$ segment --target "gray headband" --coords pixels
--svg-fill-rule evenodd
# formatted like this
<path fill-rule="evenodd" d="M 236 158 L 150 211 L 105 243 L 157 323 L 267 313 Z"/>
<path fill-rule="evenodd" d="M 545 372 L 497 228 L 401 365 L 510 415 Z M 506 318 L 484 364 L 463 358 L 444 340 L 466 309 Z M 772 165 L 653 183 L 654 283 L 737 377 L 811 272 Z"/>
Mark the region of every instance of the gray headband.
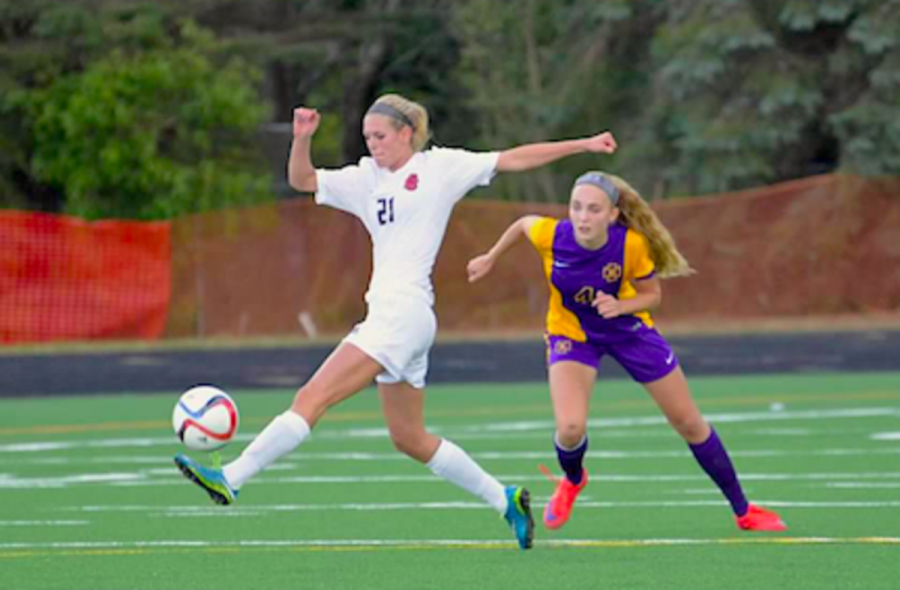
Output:
<path fill-rule="evenodd" d="M 377 102 L 368 109 L 367 114 L 378 114 L 386 116 L 404 124 L 415 130 L 415 126 L 410 118 L 404 113 L 395 107 L 385 102 Z"/>
<path fill-rule="evenodd" d="M 618 206 L 619 196 L 619 190 L 612 180 L 601 172 L 592 171 L 584 174 L 577 178 L 574 184 L 575 187 L 582 185 L 591 185 L 601 189 L 606 193 L 614 206 Z"/>

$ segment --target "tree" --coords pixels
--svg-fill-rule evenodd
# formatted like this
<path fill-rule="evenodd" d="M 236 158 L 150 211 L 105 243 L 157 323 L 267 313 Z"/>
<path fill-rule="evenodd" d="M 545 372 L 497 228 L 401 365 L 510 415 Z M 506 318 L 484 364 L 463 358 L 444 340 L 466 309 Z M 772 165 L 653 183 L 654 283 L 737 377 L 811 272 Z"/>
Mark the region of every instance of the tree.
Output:
<path fill-rule="evenodd" d="M 481 146 L 496 149 L 527 142 L 584 136 L 612 128 L 625 146 L 634 133 L 630 123 L 639 117 L 642 105 L 648 102 L 641 90 L 648 85 L 649 38 L 662 16 L 660 2 L 653 0 L 604 0 L 587 2 L 572 0 L 530 0 L 514 3 L 498 3 L 487 0 L 468 0 L 455 4 L 454 25 L 462 47 L 462 59 L 454 74 L 468 93 L 467 107 L 476 115 L 474 128 L 479 131 Z M 569 159 L 551 168 L 503 178 L 490 195 L 520 200 L 559 201 L 567 197 L 572 178 L 589 167 L 610 169 L 616 159 L 587 157 Z"/>
<path fill-rule="evenodd" d="M 220 32 L 223 39 L 235 50 L 251 58 L 265 73 L 265 86 L 274 105 L 276 120 L 289 124 L 292 109 L 300 103 L 318 108 L 325 115 L 315 142 L 316 163 L 338 166 L 356 160 L 366 153 L 361 131 L 361 120 L 366 109 L 380 93 L 395 91 L 425 102 L 445 130 L 440 137 L 455 137 L 461 127 L 448 120 L 455 111 L 447 106 L 458 94 L 446 74 L 454 65 L 458 49 L 448 27 L 450 5 L 442 0 L 262 0 L 252 3 L 229 2 L 224 0 L 189 0 L 187 10 L 202 23 Z"/>
<path fill-rule="evenodd" d="M 732 190 L 837 169 L 863 174 L 899 174 L 900 166 L 900 123 L 892 112 L 898 105 L 900 78 L 900 2 L 867 0 L 691 0 L 672 4 L 653 42 L 655 61 L 654 101 L 642 146 L 649 157 L 645 164 L 673 192 L 691 193 Z"/>
<path fill-rule="evenodd" d="M 548 137 L 581 135 L 599 127 L 610 127 L 619 136 L 621 149 L 614 159 L 594 162 L 573 158 L 552 168 L 567 173 L 555 178 L 548 169 L 504 181 L 504 194 L 529 200 L 564 199 L 572 176 L 581 169 L 600 165 L 627 176 L 648 196 L 733 190 L 833 170 L 869 175 L 900 173 L 900 120 L 894 115 L 900 98 L 900 0 L 636 0 L 526 0 L 516 3 L 493 3 L 486 0 L 455 2 L 455 29 L 462 47 L 462 59 L 455 74 L 470 94 L 469 107 L 476 116 L 482 145 L 499 146 Z"/>
<path fill-rule="evenodd" d="M 92 33 L 77 38 L 84 47 L 69 52 L 68 59 L 31 70 L 44 75 L 28 81 L 33 88 L 16 88 L 4 98 L 5 113 L 19 115 L 21 130 L 29 140 L 14 162 L 33 185 L 42 184 L 64 197 L 60 210 L 89 218 L 118 217 L 153 219 L 207 209 L 271 199 L 270 180 L 261 172 L 253 139 L 267 112 L 260 104 L 254 83 L 259 77 L 258 71 L 236 58 L 217 64 L 218 45 L 210 34 L 188 21 L 175 21 L 151 5 L 140 5 L 124 11 L 116 9 L 104 15 L 107 27 Z M 77 6 L 48 7 L 33 23 L 34 33 L 52 39 L 61 34 L 60 47 L 76 43 L 69 30 L 59 31 L 56 25 L 93 27 L 91 19 L 73 19 Z M 50 43 L 51 55 L 59 47 Z"/>

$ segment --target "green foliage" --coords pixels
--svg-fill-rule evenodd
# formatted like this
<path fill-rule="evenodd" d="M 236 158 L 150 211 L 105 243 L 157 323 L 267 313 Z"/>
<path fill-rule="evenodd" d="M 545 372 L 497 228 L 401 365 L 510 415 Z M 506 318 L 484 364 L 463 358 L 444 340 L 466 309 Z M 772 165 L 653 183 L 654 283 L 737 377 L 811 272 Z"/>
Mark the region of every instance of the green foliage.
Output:
<path fill-rule="evenodd" d="M 223 0 L 0 0 L 0 206 L 63 209 L 85 215 L 154 218 L 265 199 L 266 181 L 254 160 L 262 151 L 253 135 L 269 117 L 259 104 L 273 103 L 275 121 L 289 122 L 291 109 L 302 102 L 324 113 L 313 151 L 316 164 L 339 167 L 363 148 L 355 130 L 365 106 L 381 92 L 397 91 L 427 105 L 438 144 L 500 150 L 523 142 L 583 136 L 610 128 L 620 140 L 616 157 L 579 156 L 530 174 L 502 176 L 486 196 L 533 200 L 565 200 L 572 177 L 587 168 L 604 168 L 623 175 L 649 196 L 732 190 L 833 169 L 862 174 L 900 174 L 897 107 L 900 95 L 900 0 L 523 0 L 517 2 L 418 0 L 257 0 L 251 4 Z M 202 23 L 215 37 L 196 27 L 180 28 L 181 21 Z"/>
<path fill-rule="evenodd" d="M 679 11 L 669 11 L 667 20 L 655 34 L 653 55 L 661 76 L 655 103 L 648 111 L 654 129 L 665 130 L 651 137 L 668 145 L 650 154 L 657 162 L 655 175 L 669 185 L 668 191 L 689 193 L 730 190 L 808 174 L 817 155 L 837 143 L 842 170 L 865 174 L 897 174 L 900 145 L 896 140 L 896 117 L 889 114 L 898 101 L 900 30 L 900 3 L 863 0 L 790 0 L 782 2 L 761 0 L 699 0 Z"/>
<path fill-rule="evenodd" d="M 180 43 L 152 49 L 133 51 L 118 50 L 90 64 L 83 73 L 62 77 L 45 89 L 24 93 L 18 98 L 34 119 L 34 149 L 31 169 L 39 180 L 65 187 L 67 212 L 89 218 L 116 217 L 151 219 L 268 199 L 268 179 L 247 166 L 245 145 L 265 116 L 252 85 L 258 74 L 236 60 L 217 68 L 208 56 L 214 44 L 210 36 L 188 22 L 182 26 Z"/>
<path fill-rule="evenodd" d="M 845 144 L 844 150 L 845 156 L 843 165 L 863 175 L 874 176 L 900 174 L 900 120 L 897 116 L 900 101 L 883 102 L 872 99 L 867 99 L 830 118 L 830 122 Z"/>
<path fill-rule="evenodd" d="M 222 44 L 209 32 L 186 20 L 178 21 L 157 4 L 105 2 L 37 2 L 26 7 L 7 0 L 0 0 L 0 30 L 9 43 L 0 50 L 0 61 L 11 66 L 0 79 L 5 91 L 0 100 L 0 144 L 11 147 L 0 156 L 0 204 L 16 207 L 42 206 L 90 218 L 113 217 L 152 219 L 272 198 L 268 179 L 261 173 L 254 138 L 267 114 L 258 97 L 259 70 L 238 59 L 222 60 Z M 45 205 L 29 200 L 43 194 Z"/>
<path fill-rule="evenodd" d="M 549 0 L 531 0 L 520 3 L 497 3 L 486 0 L 469 0 L 454 4 L 454 26 L 462 47 L 457 77 L 468 92 L 466 104 L 476 115 L 480 140 L 472 144 L 497 150 L 526 142 L 587 136 L 616 126 L 615 112 L 624 119 L 643 105 L 651 73 L 642 67 L 647 58 L 647 32 L 659 14 L 659 3 L 649 0 L 630 2 L 611 0 L 589 2 Z M 491 196 L 533 200 L 562 200 L 567 197 L 572 177 L 586 168 L 609 167 L 611 158 L 590 156 L 565 160 L 551 169 L 504 177 L 491 189 Z M 620 138 L 628 133 L 619 125 Z"/>

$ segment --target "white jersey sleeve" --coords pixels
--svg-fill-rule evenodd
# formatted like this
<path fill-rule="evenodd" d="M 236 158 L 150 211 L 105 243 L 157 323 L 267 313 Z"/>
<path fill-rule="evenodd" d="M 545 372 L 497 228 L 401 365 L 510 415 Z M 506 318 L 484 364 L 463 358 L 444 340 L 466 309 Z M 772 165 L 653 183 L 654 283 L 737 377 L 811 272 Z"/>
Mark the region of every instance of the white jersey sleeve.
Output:
<path fill-rule="evenodd" d="M 329 206 L 352 214 L 359 217 L 364 209 L 366 199 L 372 192 L 376 183 L 376 176 L 373 163 L 370 158 L 364 158 L 356 165 L 349 165 L 339 169 L 316 169 L 317 187 L 315 198 L 316 204 Z"/>
<path fill-rule="evenodd" d="M 457 202 L 471 190 L 477 186 L 488 186 L 496 174 L 499 152 L 473 152 L 461 149 L 436 147 L 431 149 L 430 153 L 436 156 L 448 189 L 446 193 L 455 195 Z"/>

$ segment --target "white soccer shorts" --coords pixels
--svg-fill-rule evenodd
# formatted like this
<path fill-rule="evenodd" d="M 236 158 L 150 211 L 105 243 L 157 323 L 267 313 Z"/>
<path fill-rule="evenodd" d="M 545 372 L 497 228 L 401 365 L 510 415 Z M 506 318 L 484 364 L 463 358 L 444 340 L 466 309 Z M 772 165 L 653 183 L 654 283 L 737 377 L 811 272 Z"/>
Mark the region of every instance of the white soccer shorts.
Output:
<path fill-rule="evenodd" d="M 418 389 L 424 389 L 428 367 L 428 354 L 434 341 L 437 327 L 435 314 L 427 303 L 417 298 L 396 297 L 389 299 L 370 302 L 366 318 L 345 337 L 343 341 L 353 344 L 381 364 L 385 371 L 376 377 L 376 382 L 388 384 L 406 382 Z"/>

